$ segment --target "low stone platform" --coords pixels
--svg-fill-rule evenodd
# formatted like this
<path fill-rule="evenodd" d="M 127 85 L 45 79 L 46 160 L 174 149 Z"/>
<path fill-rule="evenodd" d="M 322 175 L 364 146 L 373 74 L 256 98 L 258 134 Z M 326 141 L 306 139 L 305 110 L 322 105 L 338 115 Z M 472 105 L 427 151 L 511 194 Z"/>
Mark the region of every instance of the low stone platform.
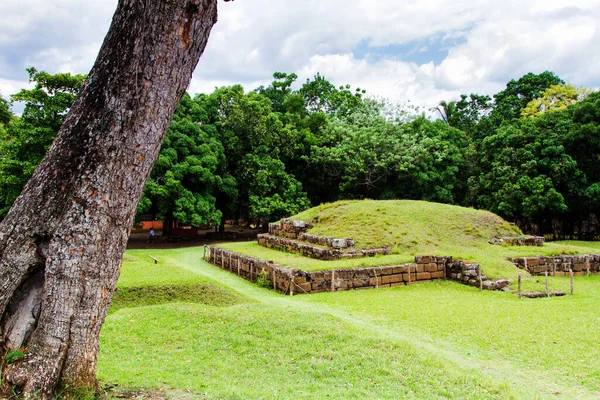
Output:
<path fill-rule="evenodd" d="M 383 247 L 367 249 L 355 249 L 355 241 L 351 238 L 338 238 L 315 235 L 307 232 L 313 225 L 301 220 L 292 220 L 283 218 L 279 223 L 269 223 L 269 234 L 258 234 L 257 239 L 259 245 L 276 250 L 300 254 L 310 258 L 328 261 L 346 258 L 357 258 L 370 256 L 391 254 L 391 249 L 388 247 Z"/>
<path fill-rule="evenodd" d="M 488 290 L 501 290 L 507 287 L 510 282 L 505 279 L 493 281 L 481 274 L 479 264 L 456 260 L 451 257 L 430 255 L 414 257 L 414 263 L 377 267 L 307 272 L 294 267 L 285 267 L 269 261 L 254 258 L 213 246 L 205 246 L 204 257 L 205 261 L 253 282 L 257 282 L 259 275 L 271 282 L 275 290 L 288 294 L 306 294 L 322 292 L 359 289 L 369 289 L 408 285 L 440 279 L 447 279 Z"/>

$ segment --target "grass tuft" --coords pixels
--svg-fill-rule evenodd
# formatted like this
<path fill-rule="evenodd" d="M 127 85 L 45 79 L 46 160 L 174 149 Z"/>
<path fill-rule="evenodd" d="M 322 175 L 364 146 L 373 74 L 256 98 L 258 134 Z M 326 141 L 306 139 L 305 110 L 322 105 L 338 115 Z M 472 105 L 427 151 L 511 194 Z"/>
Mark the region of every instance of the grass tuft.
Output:
<path fill-rule="evenodd" d="M 174 286 L 152 286 L 121 288 L 117 289 L 114 295 L 111 303 L 110 312 L 114 312 L 122 308 L 128 308 L 179 302 L 195 303 L 221 307 L 228 307 L 242 302 L 242 297 L 237 294 L 220 287 L 211 285 L 176 285 Z"/>

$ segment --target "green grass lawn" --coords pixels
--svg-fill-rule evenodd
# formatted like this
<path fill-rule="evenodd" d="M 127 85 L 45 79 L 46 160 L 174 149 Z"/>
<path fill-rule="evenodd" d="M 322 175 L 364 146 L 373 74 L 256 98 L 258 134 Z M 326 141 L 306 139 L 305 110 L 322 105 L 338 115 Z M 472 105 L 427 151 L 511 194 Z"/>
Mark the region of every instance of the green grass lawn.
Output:
<path fill-rule="evenodd" d="M 223 399 L 420 398 L 524 399 L 545 398 L 598 398 L 600 392 L 600 347 L 596 345 L 600 318 L 597 311 L 600 306 L 600 277 L 577 277 L 575 296 L 531 300 L 504 293 L 484 292 L 454 283 L 441 281 L 405 287 L 365 291 L 354 291 L 287 297 L 258 287 L 202 261 L 202 247 L 172 250 L 154 250 L 153 255 L 161 260 L 158 266 L 148 263 L 146 251 L 127 251 L 118 290 L 154 287 L 185 288 L 201 286 L 218 291 L 220 296 L 158 300 L 141 290 L 136 301 L 123 304 L 111 311 L 102 330 L 97 376 L 105 384 L 118 384 L 121 389 L 163 390 L 167 394 L 184 393 L 181 398 Z M 553 278 L 553 285 L 568 287 L 568 279 Z"/>

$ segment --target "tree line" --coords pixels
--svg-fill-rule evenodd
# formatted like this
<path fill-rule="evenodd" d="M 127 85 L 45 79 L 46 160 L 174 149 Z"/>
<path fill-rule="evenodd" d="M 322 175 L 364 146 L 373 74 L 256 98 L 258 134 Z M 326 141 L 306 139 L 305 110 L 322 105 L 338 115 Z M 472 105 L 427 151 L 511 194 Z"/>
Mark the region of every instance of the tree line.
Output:
<path fill-rule="evenodd" d="M 183 95 L 138 206 L 138 215 L 153 213 L 169 227 L 174 219 L 183 225 L 223 227 L 225 219 L 264 224 L 321 203 L 343 199 L 418 199 L 486 209 L 512 221 L 528 232 L 566 237 L 596 234 L 600 203 L 600 93 L 571 86 L 549 71 L 538 74 L 531 73 L 507 83 L 506 88 L 492 96 L 465 93 L 458 101 L 442 101 L 434 110 L 435 120 L 416 107 L 404 107 L 366 95 L 365 91 L 348 85 L 337 87 L 319 74 L 298 86 L 296 73 L 275 72 L 273 83 L 248 91 L 239 85 L 220 87 L 208 94 Z M 21 117 L 13 115 L 8 101 L 0 99 L 0 218 L 4 216 L 47 150 L 86 77 L 81 75 L 51 74 L 31 68 L 28 72 L 34 87 L 12 95 L 10 100 L 25 102 Z"/>

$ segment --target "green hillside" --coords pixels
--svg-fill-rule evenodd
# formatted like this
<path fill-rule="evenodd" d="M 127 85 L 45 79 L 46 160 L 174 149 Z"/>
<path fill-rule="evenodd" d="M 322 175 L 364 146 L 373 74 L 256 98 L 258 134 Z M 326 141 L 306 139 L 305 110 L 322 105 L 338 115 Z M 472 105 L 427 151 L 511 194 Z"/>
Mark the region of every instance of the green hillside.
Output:
<path fill-rule="evenodd" d="M 443 204 L 420 201 L 402 200 L 379 201 L 365 200 L 363 201 L 343 201 L 321 205 L 291 217 L 314 223 L 311 233 L 327 236 L 354 238 L 358 248 L 376 247 L 384 245 L 391 246 L 395 253 L 416 251 L 425 254 L 431 249 L 449 246 L 477 246 L 486 245 L 491 237 L 523 235 L 518 228 L 509 224 L 501 218 L 489 212 Z"/>

